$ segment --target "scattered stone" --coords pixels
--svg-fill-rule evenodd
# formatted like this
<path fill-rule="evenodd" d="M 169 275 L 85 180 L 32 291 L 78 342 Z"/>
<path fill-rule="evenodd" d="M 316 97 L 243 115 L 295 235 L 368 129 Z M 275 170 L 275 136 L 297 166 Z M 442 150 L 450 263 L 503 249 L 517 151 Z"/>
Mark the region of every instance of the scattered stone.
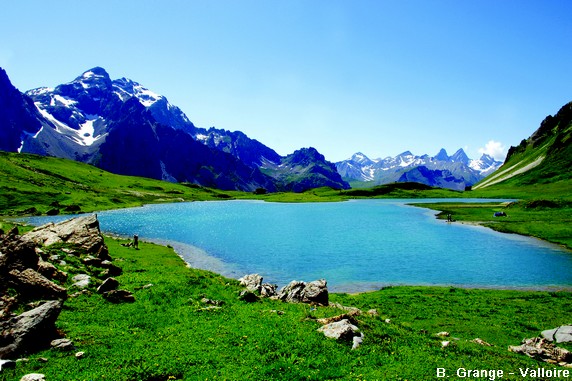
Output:
<path fill-rule="evenodd" d="M 38 347 L 48 343 L 47 338 L 52 335 L 55 330 L 55 322 L 61 311 L 63 302 L 54 300 L 46 302 L 34 309 L 23 313 L 6 321 L 0 321 L 0 327 L 2 332 L 2 338 L 1 342 L 4 347 L 0 347 L 0 359 L 16 356 L 20 353 L 34 346 Z"/>
<path fill-rule="evenodd" d="M 443 332 L 439 332 L 434 336 L 445 337 L 449 337 L 450 335 L 450 333 L 445 331 L 441 331 Z"/>
<path fill-rule="evenodd" d="M 56 280 L 64 283 L 67 279 L 67 273 L 64 272 L 57 269 L 52 263 L 45 261 L 40 257 L 37 267 L 37 272 L 47 278 L 51 280 Z"/>
<path fill-rule="evenodd" d="M 225 301 L 218 300 L 214 300 L 206 298 L 202 298 L 201 301 L 202 303 L 207 304 L 208 304 L 216 306 L 220 306 L 225 303 L 223 302 Z"/>
<path fill-rule="evenodd" d="M 70 351 L 75 349 L 75 348 L 72 341 L 68 339 L 63 338 L 61 339 L 52 340 L 50 344 L 51 348 L 64 351 Z"/>
<path fill-rule="evenodd" d="M 33 373 L 25 375 L 19 380 L 22 381 L 45 381 L 45 375 L 43 374 L 36 373 Z"/>
<path fill-rule="evenodd" d="M 553 329 L 547 330 L 541 332 L 542 337 L 550 341 L 554 341 L 557 343 L 572 342 L 572 325 L 565 325 Z"/>
<path fill-rule="evenodd" d="M 126 302 L 130 303 L 135 302 L 135 298 L 134 295 L 129 291 L 120 289 L 118 290 L 113 290 L 106 292 L 103 293 L 103 297 L 107 300 L 113 303 L 119 303 Z"/>
<path fill-rule="evenodd" d="M 0 276 L 7 274 L 12 270 L 23 271 L 29 268 L 33 269 L 37 268 L 39 258 L 35 250 L 35 245 L 32 243 L 21 239 L 23 238 L 16 236 L 11 236 L 9 233 L 3 242 L 2 253 L 0 256 Z"/>
<path fill-rule="evenodd" d="M 75 276 L 72 279 L 73 282 L 72 287 L 76 287 L 81 289 L 86 288 L 90 285 L 91 281 L 91 277 L 89 275 L 85 274 L 79 274 Z"/>
<path fill-rule="evenodd" d="M 16 362 L 12 360 L 0 360 L 0 371 L 1 373 L 2 369 L 7 369 L 12 368 L 12 369 L 16 367 Z"/>
<path fill-rule="evenodd" d="M 209 306 L 207 307 L 201 308 L 196 311 L 215 311 L 220 310 L 223 308 L 219 306 Z"/>
<path fill-rule="evenodd" d="M 357 335 L 353 337 L 352 351 L 356 349 L 362 344 L 364 336 L 363 333 L 359 333 L 361 334 L 358 337 Z"/>
<path fill-rule="evenodd" d="M 474 338 L 476 339 L 471 340 L 471 342 L 484 346 L 493 346 L 493 345 L 479 338 Z"/>
<path fill-rule="evenodd" d="M 441 341 L 441 345 L 443 349 L 444 348 L 450 345 L 450 341 Z"/>
<path fill-rule="evenodd" d="M 339 303 L 332 303 L 328 306 L 340 309 L 348 312 L 354 316 L 358 316 L 362 314 L 362 311 L 358 308 L 354 307 L 344 306 Z"/>
<path fill-rule="evenodd" d="M 324 325 L 317 330 L 323 333 L 326 337 L 333 338 L 339 340 L 345 340 L 349 341 L 353 340 L 354 336 L 358 335 L 359 330 L 358 327 L 350 323 L 347 319 L 343 319 L 343 320 Z"/>
<path fill-rule="evenodd" d="M 260 290 L 260 295 L 263 297 L 272 297 L 276 296 L 277 292 L 276 293 L 277 285 L 273 284 L 265 283 L 261 285 Z"/>
<path fill-rule="evenodd" d="M 301 301 L 305 303 L 311 303 L 326 306 L 329 304 L 328 297 L 329 299 L 329 295 L 327 287 L 327 281 L 324 279 L 320 279 L 309 283 L 305 286 L 302 293 L 302 297 Z"/>
<path fill-rule="evenodd" d="M 76 251 L 70 248 L 63 248 L 60 250 L 68 255 L 66 256 L 74 256 L 79 257 L 79 253 Z"/>
<path fill-rule="evenodd" d="M 559 364 L 564 363 L 564 364 L 572 362 L 572 353 L 565 349 L 560 347 L 558 347 L 551 343 L 546 338 L 534 337 L 535 338 L 524 339 L 521 346 L 509 346 L 509 350 L 516 353 L 524 354 L 532 358 L 535 358 L 546 362 Z"/>
<path fill-rule="evenodd" d="M 76 353 L 75 352 L 75 357 L 78 359 L 84 358 L 85 356 L 85 352 L 81 351 Z"/>
<path fill-rule="evenodd" d="M 101 267 L 103 261 L 99 258 L 97 258 L 91 255 L 89 255 L 82 259 L 82 263 L 89 266 Z"/>
<path fill-rule="evenodd" d="M 260 291 L 261 286 L 263 278 L 263 277 L 258 274 L 248 274 L 239 279 L 240 285 L 246 287 L 247 290 L 252 292 L 256 292 Z"/>
<path fill-rule="evenodd" d="M 49 361 L 48 358 L 44 357 L 41 357 L 37 359 L 39 363 L 40 362 L 43 363 L 47 363 Z"/>
<path fill-rule="evenodd" d="M 387 318 L 384 320 L 385 323 L 390 324 L 391 323 L 391 319 Z"/>
<path fill-rule="evenodd" d="M 271 310 L 268 312 L 274 313 L 278 315 L 282 315 L 286 313 L 285 312 L 280 310 Z"/>
<path fill-rule="evenodd" d="M 107 269 L 110 275 L 113 276 L 117 276 L 122 274 L 122 269 L 119 267 L 115 265 L 109 260 L 103 260 L 100 266 L 103 268 Z"/>
<path fill-rule="evenodd" d="M 82 289 L 82 290 L 76 292 L 68 296 L 70 298 L 74 298 L 83 295 L 91 295 L 91 293 L 90 291 L 86 289 Z"/>
<path fill-rule="evenodd" d="M 23 271 L 13 270 L 9 272 L 9 280 L 19 291 L 21 293 L 27 297 L 41 299 L 67 299 L 67 290 L 51 281 L 37 272 L 29 268 L 28 268 Z"/>
<path fill-rule="evenodd" d="M 258 297 L 254 292 L 246 290 L 244 290 L 239 293 L 239 300 L 246 301 L 244 302 L 250 303 L 258 301 L 259 298 Z"/>
<path fill-rule="evenodd" d="M 286 286 L 282 288 L 278 294 L 278 298 L 283 301 L 293 303 L 298 303 L 302 301 L 302 297 L 303 291 L 306 285 L 305 282 L 293 280 Z"/>
<path fill-rule="evenodd" d="M 143 286 L 142 285 L 142 289 L 146 289 L 150 288 L 154 286 L 154 285 L 150 283 L 148 284 L 147 284 Z"/>
<path fill-rule="evenodd" d="M 379 316 L 379 314 L 377 310 L 375 309 L 371 309 L 367 311 L 367 313 L 369 316 L 373 316 L 374 317 Z"/>
<path fill-rule="evenodd" d="M 109 277 L 97 288 L 97 292 L 99 293 L 103 293 L 115 290 L 119 287 L 119 283 L 115 278 Z"/>
<path fill-rule="evenodd" d="M 334 322 L 338 322 L 345 319 L 349 321 L 353 324 L 356 324 L 356 322 L 353 316 L 353 315 L 346 313 L 340 315 L 332 317 L 326 318 L 321 318 L 316 320 L 319 324 L 325 325 L 330 324 Z"/>

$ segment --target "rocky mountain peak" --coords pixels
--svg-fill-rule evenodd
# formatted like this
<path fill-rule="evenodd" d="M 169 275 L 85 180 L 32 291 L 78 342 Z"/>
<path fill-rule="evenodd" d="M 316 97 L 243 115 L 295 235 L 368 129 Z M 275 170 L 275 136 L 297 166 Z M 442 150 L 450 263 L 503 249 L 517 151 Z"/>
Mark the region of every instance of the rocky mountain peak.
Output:
<path fill-rule="evenodd" d="M 461 148 L 453 154 L 450 158 L 451 161 L 466 164 L 464 165 L 468 165 L 470 161 L 469 157 L 466 154 L 462 148 Z"/>
<path fill-rule="evenodd" d="M 441 148 L 441 149 L 434 157 L 435 160 L 446 161 L 450 160 L 449 159 L 449 157 L 445 149 L 443 148 Z"/>

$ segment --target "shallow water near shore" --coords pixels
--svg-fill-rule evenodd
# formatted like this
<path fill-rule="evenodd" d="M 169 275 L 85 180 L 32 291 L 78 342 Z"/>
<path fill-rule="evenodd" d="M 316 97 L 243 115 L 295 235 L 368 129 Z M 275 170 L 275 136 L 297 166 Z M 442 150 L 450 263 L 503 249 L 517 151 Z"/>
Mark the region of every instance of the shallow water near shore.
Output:
<path fill-rule="evenodd" d="M 102 231 L 126 236 L 139 235 L 141 239 L 170 244 L 191 266 L 210 270 L 235 278 L 250 273 L 260 273 L 265 281 L 283 286 L 293 279 L 309 281 L 325 277 L 332 292 L 354 292 L 374 290 L 389 285 L 443 285 L 460 287 L 534 289 L 572 289 L 572 253 L 556 246 L 531 238 L 494 232 L 485 228 L 437 220 L 433 211 L 405 204 L 413 200 L 354 200 L 349 202 L 291 204 L 254 201 L 222 201 L 148 205 L 144 207 L 100 212 L 98 216 Z M 64 216 L 29 218 L 28 222 L 36 225 L 65 218 Z M 482 202 L 491 200 L 465 200 L 473 202 Z M 422 200 L 429 203 L 437 200 Z"/>

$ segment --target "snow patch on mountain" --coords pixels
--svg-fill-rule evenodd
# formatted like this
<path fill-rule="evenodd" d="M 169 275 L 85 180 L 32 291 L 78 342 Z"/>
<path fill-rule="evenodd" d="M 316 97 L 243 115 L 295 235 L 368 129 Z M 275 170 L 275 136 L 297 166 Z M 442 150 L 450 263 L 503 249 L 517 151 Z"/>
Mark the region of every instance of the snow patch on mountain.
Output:
<path fill-rule="evenodd" d="M 376 185 L 400 181 L 416 181 L 425 183 L 433 186 L 437 185 L 459 190 L 464 190 L 466 186 L 471 186 L 499 168 L 502 163 L 494 160 L 491 156 L 484 155 L 478 160 L 470 160 L 462 148 L 450 157 L 443 148 L 435 156 L 424 155 L 418 156 L 406 151 L 394 157 L 387 157 L 383 159 L 370 160 L 367 156 L 360 152 L 353 155 L 350 159 L 336 163 L 336 167 L 341 176 L 346 179 L 368 182 L 372 182 Z M 415 173 L 407 174 L 415 169 Z M 437 179 L 440 175 L 444 179 Z"/>

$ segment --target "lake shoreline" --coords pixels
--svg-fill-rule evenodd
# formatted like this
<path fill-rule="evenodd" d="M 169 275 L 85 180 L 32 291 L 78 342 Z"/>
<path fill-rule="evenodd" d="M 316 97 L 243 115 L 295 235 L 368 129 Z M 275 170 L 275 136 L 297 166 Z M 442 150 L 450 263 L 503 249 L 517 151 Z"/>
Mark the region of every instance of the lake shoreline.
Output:
<path fill-rule="evenodd" d="M 502 271 L 496 278 L 486 279 L 482 284 L 479 278 L 476 283 L 462 275 L 465 267 L 457 268 L 450 268 L 445 264 L 440 272 L 445 275 L 448 270 L 450 275 L 443 278 L 438 272 L 429 277 L 423 276 L 419 277 L 407 275 L 401 279 L 399 275 L 395 276 L 389 268 L 382 267 L 381 272 L 374 272 L 362 277 L 358 269 L 351 271 L 358 271 L 348 278 L 344 276 L 331 276 L 331 272 L 339 267 L 323 267 L 316 263 L 310 273 L 297 271 L 295 267 L 285 273 L 281 270 L 276 272 L 281 267 L 273 262 L 266 263 L 260 262 L 262 266 L 245 266 L 241 261 L 235 262 L 225 260 L 223 256 L 211 255 L 207 247 L 200 247 L 169 238 L 157 238 L 161 233 L 143 234 L 135 228 L 128 228 L 122 232 L 137 231 L 141 239 L 167 246 L 173 247 L 178 255 L 191 267 L 208 270 L 232 279 L 237 279 L 249 273 L 258 273 L 271 283 L 275 283 L 282 287 L 291 281 L 300 278 L 305 281 L 310 281 L 322 278 L 327 279 L 333 292 L 348 293 L 367 292 L 394 286 L 429 286 L 474 289 L 520 290 L 543 291 L 570 289 L 568 282 L 560 283 L 564 278 L 560 279 L 556 278 L 557 284 L 551 284 L 550 279 L 537 278 L 542 282 L 538 283 L 532 280 L 531 285 L 507 278 L 507 282 L 503 282 Z M 473 221 L 468 223 L 463 220 L 462 225 L 474 227 L 492 232 L 495 230 L 483 226 Z M 420 204 L 410 206 L 409 200 L 391 200 L 390 204 L 399 201 L 401 206 L 417 208 Z M 430 208 L 424 208 L 427 219 L 435 220 L 436 212 Z M 103 231 L 104 233 L 129 240 L 129 234 L 117 234 Z M 145 222 L 139 217 L 135 217 L 139 224 L 156 227 L 154 223 Z M 254 251 L 248 248 L 249 252 L 260 254 L 266 250 L 259 248 Z M 356 202 L 370 208 L 374 205 L 384 205 L 384 203 L 366 204 Z M 199 234 L 200 239 L 208 243 L 213 238 L 203 237 Z M 336 254 L 337 262 L 345 260 L 343 255 Z M 422 246 L 418 246 L 414 251 L 424 250 L 425 243 L 420 242 Z M 218 208 L 213 212 L 209 207 L 207 210 L 209 214 L 221 212 Z M 443 254 L 447 259 L 450 255 L 443 246 Z M 73 215 L 65 216 L 61 215 L 59 219 L 73 217 Z M 146 213 L 155 215 L 155 208 Z M 547 242 L 539 240 L 542 246 Z M 245 255 L 238 253 L 238 259 Z M 344 208 L 341 212 L 346 213 L 348 209 Z M 300 208 L 308 209 L 299 205 L 296 210 Z M 282 274 L 277 279 L 276 274 Z M 444 225 L 445 221 L 437 225 Z M 265 204 L 258 201 L 256 204 Z M 517 237 L 526 237 L 521 234 Z M 420 254 L 422 257 L 428 253 Z M 284 240 L 284 235 L 279 241 Z M 118 217 L 121 221 L 124 217 Z M 135 211 L 141 208 L 134 208 Z M 452 229 L 455 224 L 451 224 Z"/>

